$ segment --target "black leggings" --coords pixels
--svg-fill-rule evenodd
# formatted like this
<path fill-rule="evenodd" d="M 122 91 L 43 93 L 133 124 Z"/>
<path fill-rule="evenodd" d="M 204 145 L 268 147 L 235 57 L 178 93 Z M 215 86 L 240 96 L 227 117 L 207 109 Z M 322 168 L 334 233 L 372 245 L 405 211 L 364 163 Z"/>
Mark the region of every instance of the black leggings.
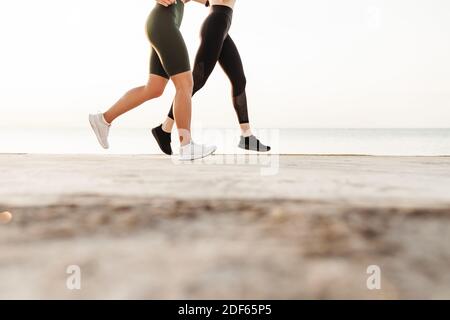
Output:
<path fill-rule="evenodd" d="M 201 44 L 196 56 L 193 72 L 194 86 L 193 95 L 197 92 L 204 86 L 215 67 L 218 61 L 230 80 L 232 85 L 232 90 L 233 104 L 240 124 L 249 123 L 246 93 L 246 79 L 240 55 L 234 42 L 228 34 L 232 20 L 233 10 L 227 6 L 215 5 L 211 7 L 211 12 L 203 24 L 201 31 Z M 173 104 L 168 116 L 173 120 Z"/>

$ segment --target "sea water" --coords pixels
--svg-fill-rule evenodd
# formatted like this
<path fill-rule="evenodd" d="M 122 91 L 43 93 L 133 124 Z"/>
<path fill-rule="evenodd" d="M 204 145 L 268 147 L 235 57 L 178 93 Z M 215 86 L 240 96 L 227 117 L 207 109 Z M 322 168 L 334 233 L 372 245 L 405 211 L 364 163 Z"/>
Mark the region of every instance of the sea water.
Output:
<path fill-rule="evenodd" d="M 320 129 L 260 129 L 255 131 L 261 141 L 271 145 L 274 153 L 285 154 L 362 155 L 436 156 L 450 156 L 450 128 L 434 129 L 381 129 L 324 129 Z M 90 128 L 62 128 L 44 129 L 40 128 L 18 129 L 0 129 L 0 153 L 29 153 L 52 154 L 161 154 L 149 130 L 145 128 L 123 128 L 115 127 L 111 129 L 110 138 L 111 148 L 106 151 L 100 147 Z M 217 153 L 226 154 L 239 154 L 243 152 L 236 147 L 239 141 L 239 131 L 235 129 L 215 129 L 193 128 L 194 140 L 198 142 L 215 144 L 219 147 Z M 177 149 L 176 134 L 172 134 L 173 148 Z"/>

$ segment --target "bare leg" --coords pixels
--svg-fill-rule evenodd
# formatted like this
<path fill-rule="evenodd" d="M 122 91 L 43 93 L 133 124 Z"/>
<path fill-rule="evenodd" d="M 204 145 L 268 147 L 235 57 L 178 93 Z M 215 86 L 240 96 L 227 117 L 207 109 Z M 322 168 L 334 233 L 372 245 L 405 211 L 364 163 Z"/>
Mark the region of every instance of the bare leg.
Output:
<path fill-rule="evenodd" d="M 163 93 L 168 82 L 166 78 L 159 76 L 151 74 L 149 77 L 148 83 L 144 86 L 138 87 L 133 89 L 129 91 L 106 112 L 103 115 L 105 119 L 108 123 L 112 123 L 116 118 L 129 111 L 133 109 L 147 101 L 161 96 Z"/>
<path fill-rule="evenodd" d="M 174 84 L 176 89 L 176 93 L 174 101 L 174 112 L 175 122 L 177 126 L 179 134 L 180 142 L 182 146 L 189 144 L 191 140 L 190 130 L 191 128 L 192 97 L 193 85 L 193 80 L 192 73 L 189 71 L 173 76 L 171 79 Z"/>
<path fill-rule="evenodd" d="M 175 121 L 169 117 L 166 117 L 166 120 L 163 122 L 162 127 L 163 130 L 168 133 L 172 132 Z"/>

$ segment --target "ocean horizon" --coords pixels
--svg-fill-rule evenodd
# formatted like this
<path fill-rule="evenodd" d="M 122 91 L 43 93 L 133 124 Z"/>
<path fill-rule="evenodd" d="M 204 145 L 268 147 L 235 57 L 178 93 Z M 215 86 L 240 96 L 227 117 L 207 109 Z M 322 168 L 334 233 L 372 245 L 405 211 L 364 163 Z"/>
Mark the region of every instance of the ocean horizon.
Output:
<path fill-rule="evenodd" d="M 263 129 L 253 130 L 263 143 L 269 144 L 273 149 L 272 153 L 290 155 L 303 154 L 326 155 L 366 155 L 389 156 L 450 156 L 450 128 L 312 128 L 302 129 Z M 161 154 L 148 128 L 112 128 L 110 135 L 110 150 L 104 150 L 99 146 L 90 128 L 59 128 L 45 129 L 41 128 L 19 129 L 8 129 L 2 128 L 0 132 L 0 153 L 71 154 Z M 216 144 L 218 148 L 217 154 L 241 154 L 246 152 L 237 148 L 240 130 L 232 129 L 193 128 L 194 140 L 203 143 Z M 177 144 L 173 142 L 173 149 L 177 150 Z M 176 141 L 175 134 L 171 141 Z"/>

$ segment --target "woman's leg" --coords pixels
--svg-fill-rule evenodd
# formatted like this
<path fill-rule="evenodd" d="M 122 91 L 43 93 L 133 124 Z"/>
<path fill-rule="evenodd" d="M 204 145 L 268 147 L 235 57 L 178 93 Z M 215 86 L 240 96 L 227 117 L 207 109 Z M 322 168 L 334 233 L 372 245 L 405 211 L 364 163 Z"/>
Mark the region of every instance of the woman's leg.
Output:
<path fill-rule="evenodd" d="M 247 100 L 246 91 L 246 85 L 247 83 L 242 61 L 238 50 L 234 42 L 229 35 L 228 35 L 224 42 L 219 60 L 219 63 L 229 79 L 232 85 L 232 99 L 234 108 L 236 112 L 243 136 L 248 136 L 252 135 L 249 121 Z"/>
<path fill-rule="evenodd" d="M 196 55 L 193 71 L 193 76 L 194 82 L 192 96 L 202 88 L 203 88 L 214 69 L 219 59 L 222 50 L 223 42 L 228 32 L 230 26 L 230 22 L 226 16 L 211 14 L 206 20 L 202 27 L 201 34 L 201 43 Z M 169 132 L 172 130 L 174 122 L 174 111 L 172 106 L 166 119 L 162 126 L 165 132 Z"/>
<path fill-rule="evenodd" d="M 178 129 L 180 142 L 182 146 L 189 144 L 191 140 L 190 130 L 191 126 L 191 113 L 192 105 L 191 101 L 192 97 L 193 84 L 192 73 L 189 71 L 170 77 L 175 86 L 176 92 L 174 100 L 174 107 L 173 105 L 175 120 Z"/>
<path fill-rule="evenodd" d="M 270 151 L 270 147 L 263 144 L 253 135 L 249 122 L 248 109 L 246 91 L 246 79 L 242 61 L 236 45 L 229 35 L 228 35 L 224 42 L 219 60 L 221 66 L 228 77 L 232 85 L 232 98 L 235 111 L 237 115 L 241 130 L 241 135 L 239 147 L 243 149 L 262 152 Z"/>
<path fill-rule="evenodd" d="M 167 84 L 168 79 L 157 75 L 151 74 L 148 81 L 147 85 L 133 89 L 128 92 L 115 104 L 105 113 L 93 114 L 89 115 L 89 121 L 98 141 L 103 148 L 108 149 L 109 147 L 108 137 L 111 124 L 114 119 L 128 111 L 151 99 L 161 96 Z"/>
<path fill-rule="evenodd" d="M 125 113 L 133 109 L 147 101 L 161 96 L 163 93 L 168 82 L 168 79 L 158 75 L 151 74 L 147 83 L 145 86 L 138 87 L 133 89 L 129 91 L 107 111 L 103 114 L 104 118 L 108 123 L 112 123 L 116 118 Z"/>

